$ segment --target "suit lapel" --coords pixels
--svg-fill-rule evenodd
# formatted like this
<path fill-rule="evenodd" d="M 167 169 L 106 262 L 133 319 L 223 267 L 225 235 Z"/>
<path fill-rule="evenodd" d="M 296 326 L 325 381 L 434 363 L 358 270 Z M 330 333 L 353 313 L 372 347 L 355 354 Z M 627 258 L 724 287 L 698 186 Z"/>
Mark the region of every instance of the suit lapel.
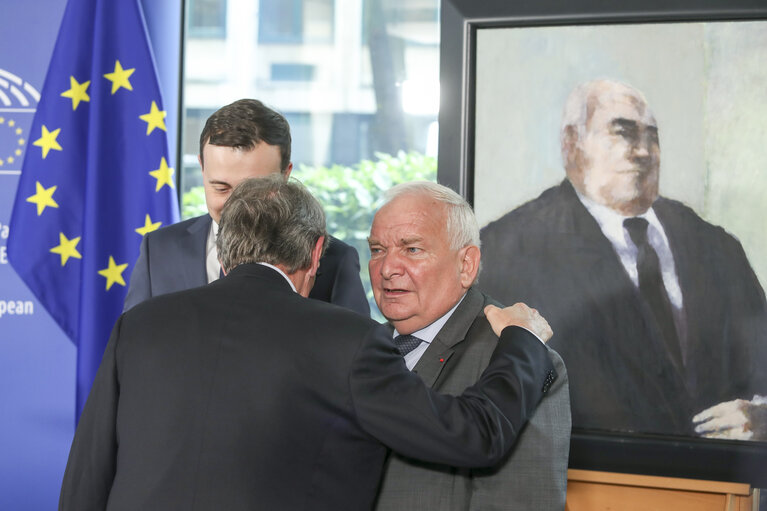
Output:
<path fill-rule="evenodd" d="M 429 387 L 433 386 L 455 352 L 455 345 L 463 341 L 475 318 L 481 312 L 484 302 L 483 295 L 471 287 L 463 300 L 433 340 L 416 365 L 413 370 L 420 376 Z"/>
<path fill-rule="evenodd" d="M 703 263 L 707 247 L 698 245 L 698 237 L 690 235 L 691 225 L 683 220 L 683 212 L 675 209 L 673 202 L 660 197 L 653 206 L 657 216 L 663 227 L 668 239 L 683 300 L 683 331 L 679 338 L 685 343 L 687 367 L 689 375 L 703 374 L 693 368 L 697 360 L 719 359 L 712 352 L 698 354 L 696 350 L 704 345 L 700 343 L 691 343 L 692 338 L 696 340 L 706 336 L 709 328 L 716 328 L 717 318 L 712 316 L 707 305 L 710 299 L 710 290 L 718 287 L 711 281 L 712 273 L 709 266 Z M 701 325 L 705 325 L 703 333 L 700 331 Z M 694 388 L 697 382 L 689 382 Z M 691 322 L 689 318 L 696 318 Z M 711 348 L 707 345 L 706 350 Z"/>
<path fill-rule="evenodd" d="M 206 258 L 207 239 L 210 228 L 213 219 L 207 214 L 197 218 L 194 222 L 190 223 L 184 234 L 179 240 L 179 252 L 177 262 L 179 268 L 182 269 L 183 278 L 185 282 L 185 289 L 202 286 L 208 283 L 207 277 Z"/>

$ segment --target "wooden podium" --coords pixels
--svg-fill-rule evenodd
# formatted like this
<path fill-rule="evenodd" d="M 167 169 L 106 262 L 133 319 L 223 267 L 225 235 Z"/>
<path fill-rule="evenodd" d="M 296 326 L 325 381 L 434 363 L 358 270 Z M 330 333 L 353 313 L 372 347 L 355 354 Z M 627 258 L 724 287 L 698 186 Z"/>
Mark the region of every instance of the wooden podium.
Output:
<path fill-rule="evenodd" d="M 754 490 L 746 484 L 605 472 L 570 469 L 568 473 L 568 481 L 566 511 L 722 511 L 758 511 L 759 489 Z"/>

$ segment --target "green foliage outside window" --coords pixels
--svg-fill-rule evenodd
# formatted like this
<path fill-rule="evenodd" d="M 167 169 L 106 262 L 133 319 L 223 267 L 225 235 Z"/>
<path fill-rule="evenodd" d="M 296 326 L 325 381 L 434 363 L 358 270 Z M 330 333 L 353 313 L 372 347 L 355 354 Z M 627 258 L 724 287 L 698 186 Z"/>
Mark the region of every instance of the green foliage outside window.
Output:
<path fill-rule="evenodd" d="M 196 186 L 183 193 L 182 198 L 182 208 L 181 215 L 182 219 L 186 219 L 195 217 L 208 213 L 205 201 L 204 188 L 203 186 Z"/>
<path fill-rule="evenodd" d="M 414 152 L 400 152 L 395 156 L 377 152 L 375 160 L 364 160 L 352 166 L 334 165 L 328 167 L 300 165 L 290 175 L 299 180 L 307 187 L 323 206 L 326 214 L 328 232 L 356 248 L 360 254 L 361 275 L 374 316 L 381 320 L 374 303 L 367 268 L 369 254 L 367 239 L 374 214 L 382 202 L 383 192 L 400 183 L 418 180 L 435 181 L 437 176 L 437 158 Z M 206 213 L 203 186 L 198 186 L 183 194 L 182 203 L 182 217 L 188 218 Z"/>

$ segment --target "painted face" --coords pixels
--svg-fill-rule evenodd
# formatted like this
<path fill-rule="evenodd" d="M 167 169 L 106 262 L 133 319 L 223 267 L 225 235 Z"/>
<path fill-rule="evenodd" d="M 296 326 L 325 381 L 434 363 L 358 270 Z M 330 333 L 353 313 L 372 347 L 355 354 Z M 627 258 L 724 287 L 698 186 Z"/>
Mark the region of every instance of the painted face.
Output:
<path fill-rule="evenodd" d="M 257 177 L 261 177 L 280 172 L 281 158 L 279 147 L 261 142 L 253 149 L 248 151 L 229 147 L 206 144 L 203 150 L 203 157 L 204 165 L 202 169 L 206 203 L 209 212 L 214 221 L 219 222 L 224 204 L 234 188 L 245 179 Z M 291 171 L 289 166 L 287 174 Z"/>
<path fill-rule="evenodd" d="M 660 152 L 656 121 L 643 100 L 627 91 L 609 92 L 600 96 L 585 129 L 585 135 L 576 143 L 576 171 L 570 176 L 574 186 L 589 199 L 627 215 L 641 214 L 650 207 L 658 195 Z"/>
<path fill-rule="evenodd" d="M 371 258 L 369 265 L 370 278 L 376 302 L 381 312 L 401 334 L 411 333 L 432 323 L 452 308 L 471 285 L 477 272 L 479 261 L 479 248 L 472 246 L 456 250 L 450 248 L 446 230 L 446 206 L 421 194 L 405 194 L 393 200 L 380 209 L 375 216 L 369 239 Z M 469 261 L 470 257 L 476 257 L 476 265 Z"/>

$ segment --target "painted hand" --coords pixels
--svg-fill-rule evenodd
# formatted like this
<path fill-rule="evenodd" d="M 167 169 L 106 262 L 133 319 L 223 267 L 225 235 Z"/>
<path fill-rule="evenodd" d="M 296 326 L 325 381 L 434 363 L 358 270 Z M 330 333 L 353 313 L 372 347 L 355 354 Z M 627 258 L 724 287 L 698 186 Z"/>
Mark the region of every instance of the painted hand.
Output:
<path fill-rule="evenodd" d="M 767 409 L 767 404 L 761 396 L 755 396 L 753 401 L 741 399 L 720 403 L 701 412 L 693 417 L 693 423 L 697 424 L 695 428 L 695 432 L 706 438 L 713 438 L 739 440 L 757 440 L 763 437 L 767 428 L 765 417 Z"/>

